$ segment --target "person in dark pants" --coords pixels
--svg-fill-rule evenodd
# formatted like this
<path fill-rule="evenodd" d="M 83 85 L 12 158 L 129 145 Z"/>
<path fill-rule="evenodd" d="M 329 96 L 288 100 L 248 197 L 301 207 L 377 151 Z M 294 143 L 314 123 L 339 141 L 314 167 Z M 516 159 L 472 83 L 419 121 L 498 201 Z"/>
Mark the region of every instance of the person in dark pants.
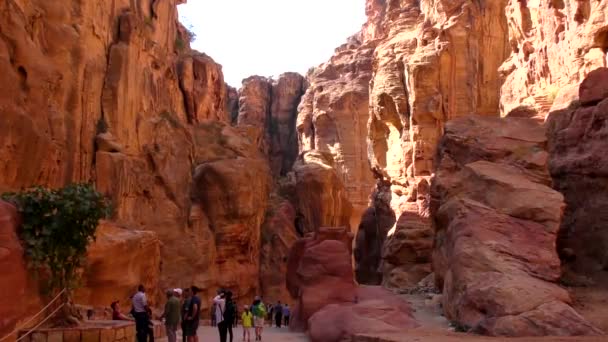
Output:
<path fill-rule="evenodd" d="M 182 310 L 181 313 L 182 323 L 181 321 L 182 333 L 182 342 L 186 342 L 187 338 L 187 334 L 189 329 L 188 320 L 187 322 L 186 317 L 188 317 L 188 315 L 190 304 L 190 289 L 186 287 L 183 292 Z"/>
<path fill-rule="evenodd" d="M 136 334 L 138 342 L 148 342 L 148 336 L 150 332 L 149 324 L 150 320 L 149 314 L 150 310 L 147 303 L 147 299 L 145 293 L 145 289 L 143 285 L 138 285 L 138 291 L 132 298 L 132 312 L 135 319 L 136 325 Z M 151 337 L 153 340 L 153 333 Z"/>
<path fill-rule="evenodd" d="M 236 301 L 233 301 L 234 308 L 235 312 L 234 311 L 235 319 L 234 317 L 233 327 L 236 328 L 237 328 L 238 324 L 238 317 L 239 319 L 238 310 L 238 306 Z"/>
<path fill-rule="evenodd" d="M 287 303 L 283 307 L 283 313 L 284 325 L 288 327 L 289 327 L 290 317 L 290 309 Z"/>
<path fill-rule="evenodd" d="M 274 315 L 276 327 L 280 328 L 282 324 L 282 318 L 283 306 L 281 305 L 281 301 L 278 301 L 274 308 L 273 313 L 274 311 Z"/>
<path fill-rule="evenodd" d="M 229 342 L 233 342 L 233 331 L 232 331 L 234 323 L 236 319 L 236 306 L 232 299 L 232 295 L 233 295 L 231 291 L 227 291 L 225 297 L 225 304 L 224 319 L 226 323 L 228 335 L 229 335 Z"/>
<path fill-rule="evenodd" d="M 225 292 L 221 291 L 213 300 L 216 310 L 215 309 L 216 320 L 220 338 L 220 342 L 226 342 L 228 328 L 227 330 L 227 323 L 224 318 L 224 314 L 226 306 Z"/>
<path fill-rule="evenodd" d="M 197 286 L 191 286 L 191 297 L 189 302 L 188 313 L 185 319 L 187 322 L 187 328 L 186 334 L 188 342 L 198 342 L 197 334 L 197 330 L 199 325 L 200 319 L 200 313 L 201 303 L 200 299 L 197 295 L 200 290 Z"/>

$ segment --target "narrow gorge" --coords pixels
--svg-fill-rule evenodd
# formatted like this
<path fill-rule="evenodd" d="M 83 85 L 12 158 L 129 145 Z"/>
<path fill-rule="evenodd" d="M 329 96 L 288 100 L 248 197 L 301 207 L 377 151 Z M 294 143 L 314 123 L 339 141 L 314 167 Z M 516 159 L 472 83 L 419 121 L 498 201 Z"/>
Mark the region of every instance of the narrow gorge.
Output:
<path fill-rule="evenodd" d="M 109 303 L 120 299 L 125 310 L 139 284 L 145 285 L 151 306 L 162 313 L 165 289 L 199 287 L 203 325 L 208 322 L 217 289 L 231 289 L 239 304 L 251 303 L 258 295 L 268 304 L 280 300 L 292 306 L 291 331 L 305 332 L 310 341 L 538 341 L 604 341 L 608 332 L 608 161 L 604 159 L 608 133 L 608 0 L 365 0 L 366 23 L 326 60 L 303 75 L 288 71 L 276 77 L 250 76 L 236 90 L 225 82 L 221 62 L 191 48 L 192 33 L 179 22 L 177 9 L 185 0 L 107 0 L 93 1 L 3 0 L 0 9 L 0 194 L 37 186 L 57 189 L 72 183 L 90 183 L 112 203 L 112 215 L 101 221 L 87 253 L 73 301 L 83 311 L 91 310 L 99 320 L 110 319 Z M 22 216 L 11 203 L 0 200 L 0 337 L 15 341 L 14 329 L 29 329 L 39 321 L 30 319 L 49 302 L 39 279 L 32 275 L 20 236 Z"/>

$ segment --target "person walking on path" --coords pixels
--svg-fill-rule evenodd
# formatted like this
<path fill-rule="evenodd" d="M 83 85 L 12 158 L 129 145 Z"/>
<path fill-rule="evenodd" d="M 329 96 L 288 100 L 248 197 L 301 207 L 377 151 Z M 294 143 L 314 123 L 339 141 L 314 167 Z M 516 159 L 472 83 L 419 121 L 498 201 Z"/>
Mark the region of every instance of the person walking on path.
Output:
<path fill-rule="evenodd" d="M 185 317 L 188 317 L 188 312 L 190 304 L 190 289 L 186 288 L 183 292 L 182 308 L 181 315 L 182 320 L 181 324 L 182 330 L 182 342 L 186 342 L 187 338 L 188 326 L 188 322 Z"/>
<path fill-rule="evenodd" d="M 287 327 L 289 327 L 290 317 L 290 309 L 287 303 L 283 307 L 283 313 L 284 325 Z"/>
<path fill-rule="evenodd" d="M 132 313 L 135 319 L 136 323 L 136 330 L 137 342 L 147 342 L 148 338 L 149 329 L 148 325 L 150 320 L 148 314 L 150 310 L 148 306 L 147 299 L 145 293 L 145 289 L 143 285 L 139 285 L 137 293 L 133 296 L 132 301 Z"/>
<path fill-rule="evenodd" d="M 185 319 L 187 328 L 186 330 L 187 342 L 197 342 L 197 333 L 198 327 L 200 320 L 200 313 L 201 303 L 200 299 L 197 295 L 200 290 L 197 286 L 191 286 L 191 297 L 189 301 L 188 313 Z"/>
<path fill-rule="evenodd" d="M 168 290 L 166 294 L 168 299 L 165 305 L 164 311 L 161 317 L 165 319 L 165 323 L 166 331 L 168 342 L 176 342 L 177 336 L 177 328 L 179 324 L 180 320 L 180 304 L 179 300 L 175 294 L 174 295 L 174 290 Z"/>
<path fill-rule="evenodd" d="M 226 326 L 230 342 L 233 342 L 233 326 L 236 319 L 236 306 L 232 299 L 233 295 L 231 291 L 227 291 L 225 295 L 224 321 L 226 322 Z"/>
<path fill-rule="evenodd" d="M 251 340 L 251 330 L 253 326 L 253 315 L 248 306 L 244 305 L 244 310 L 241 316 L 241 320 L 243 328 L 243 342 L 247 341 L 248 342 L 252 341 Z"/>
<path fill-rule="evenodd" d="M 254 325 L 255 329 L 256 341 L 262 341 L 262 336 L 265 319 L 267 314 L 265 306 L 260 297 L 256 297 L 256 300 L 254 301 L 252 309 L 254 317 Z"/>
<path fill-rule="evenodd" d="M 226 308 L 226 304 L 225 293 L 222 290 L 213 300 L 216 309 L 215 312 L 215 317 L 217 324 L 218 329 L 220 338 L 220 342 L 226 342 L 227 334 L 227 323 L 224 318 L 224 313 Z"/>
<path fill-rule="evenodd" d="M 281 305 L 281 301 L 278 301 L 273 310 L 274 314 L 275 322 L 275 324 L 277 328 L 281 328 L 282 323 L 283 311 L 283 306 Z"/>

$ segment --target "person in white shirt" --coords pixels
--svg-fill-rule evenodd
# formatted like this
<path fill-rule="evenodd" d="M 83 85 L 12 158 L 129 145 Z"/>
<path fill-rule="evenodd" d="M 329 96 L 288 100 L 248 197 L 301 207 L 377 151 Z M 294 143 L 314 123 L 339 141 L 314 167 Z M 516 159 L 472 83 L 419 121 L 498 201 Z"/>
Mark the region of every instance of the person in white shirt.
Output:
<path fill-rule="evenodd" d="M 224 291 L 220 291 L 220 293 L 213 299 L 216 309 L 215 314 L 216 322 L 218 327 L 220 338 L 220 342 L 226 342 L 227 336 L 227 323 L 224 319 L 224 313 L 226 304 L 225 295 Z"/>
<path fill-rule="evenodd" d="M 148 334 L 151 333 L 149 326 L 150 319 L 149 314 L 150 310 L 148 306 L 147 299 L 145 293 L 145 289 L 143 285 L 138 285 L 138 292 L 133 296 L 132 301 L 132 307 L 133 315 L 135 319 L 136 323 L 137 339 L 138 342 L 147 342 Z"/>

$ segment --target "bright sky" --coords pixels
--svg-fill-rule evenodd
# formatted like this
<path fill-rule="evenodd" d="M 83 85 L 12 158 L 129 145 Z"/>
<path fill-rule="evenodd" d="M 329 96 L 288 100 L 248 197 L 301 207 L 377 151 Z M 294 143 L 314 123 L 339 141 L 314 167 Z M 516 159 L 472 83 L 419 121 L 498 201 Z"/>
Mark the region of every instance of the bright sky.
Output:
<path fill-rule="evenodd" d="M 311 66 L 316 66 L 328 60 L 335 48 L 344 43 L 347 38 L 358 31 L 365 20 L 365 0 L 188 0 L 187 4 L 179 6 L 180 20 L 186 27 L 190 27 L 196 34 L 197 38 L 192 47 L 211 56 L 214 60 L 222 65 L 226 82 L 238 88 L 241 84 L 241 80 L 251 75 L 276 76 L 284 72 L 293 71 L 304 74 Z"/>

